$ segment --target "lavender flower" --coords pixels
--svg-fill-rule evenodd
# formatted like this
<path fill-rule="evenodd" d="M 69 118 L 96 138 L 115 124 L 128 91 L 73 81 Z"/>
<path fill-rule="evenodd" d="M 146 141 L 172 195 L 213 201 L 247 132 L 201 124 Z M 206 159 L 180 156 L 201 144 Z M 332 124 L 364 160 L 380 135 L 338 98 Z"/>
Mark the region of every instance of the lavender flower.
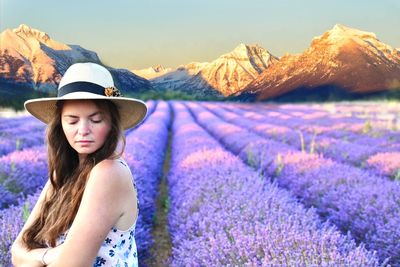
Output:
<path fill-rule="evenodd" d="M 368 158 L 367 163 L 374 168 L 380 173 L 384 175 L 392 177 L 394 179 L 399 180 L 400 178 L 400 152 L 388 152 L 384 153 L 378 153 Z"/>
<path fill-rule="evenodd" d="M 365 242 L 366 247 L 376 252 L 383 263 L 390 256 L 390 263 L 394 264 L 400 261 L 400 251 L 398 245 L 400 238 L 400 231 L 392 226 L 399 222 L 400 185 L 374 175 L 364 170 L 330 160 L 316 154 L 312 155 L 302 152 L 294 152 L 294 148 L 287 147 L 287 152 L 279 152 L 279 146 L 269 151 L 259 151 L 257 146 L 249 146 L 239 154 L 243 160 L 248 161 L 247 154 L 257 155 L 264 153 L 265 158 L 261 161 L 252 160 L 251 164 L 263 161 L 264 165 L 255 166 L 263 169 L 259 170 L 275 179 L 278 185 L 288 189 L 308 207 L 315 207 L 322 218 L 332 221 L 336 225 L 346 234 L 347 230 L 359 242 Z M 223 121 L 199 105 L 192 103 L 188 105 L 199 123 L 203 126 L 219 140 L 221 140 L 218 129 L 212 125 L 228 127 L 235 127 Z M 236 127 L 237 131 L 231 135 L 242 136 L 246 133 L 253 134 L 249 129 L 243 127 L 241 133 Z M 273 147 L 271 140 L 264 138 Z M 226 142 L 224 146 L 229 148 L 230 144 Z M 384 219 L 376 220 L 377 216 Z"/>
<path fill-rule="evenodd" d="M 181 103 L 173 102 L 175 120 L 173 126 L 173 141 L 171 165 L 168 181 L 170 186 L 171 208 L 169 216 L 169 226 L 173 242 L 173 255 L 171 266 L 260 266 L 264 265 L 281 266 L 309 266 L 348 265 L 377 266 L 378 262 L 374 255 L 366 251 L 362 246 L 357 247 L 350 237 L 342 235 L 327 223 L 321 223 L 313 209 L 306 210 L 285 191 L 268 182 L 265 178 L 245 165 L 237 158 L 222 148 L 220 144 L 195 123 Z M 198 109 L 193 109 L 193 113 L 200 116 L 209 123 L 215 125 L 213 120 Z M 193 102 L 186 105 L 194 106 Z"/>

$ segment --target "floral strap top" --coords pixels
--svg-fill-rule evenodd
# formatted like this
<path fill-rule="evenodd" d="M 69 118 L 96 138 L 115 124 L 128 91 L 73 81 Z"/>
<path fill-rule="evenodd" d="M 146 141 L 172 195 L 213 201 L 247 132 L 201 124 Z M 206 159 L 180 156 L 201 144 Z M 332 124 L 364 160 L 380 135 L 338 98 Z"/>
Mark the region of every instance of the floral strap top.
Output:
<path fill-rule="evenodd" d="M 99 267 L 97 266 L 106 267 L 138 267 L 138 260 L 137 249 L 135 239 L 135 235 L 136 221 L 128 230 L 124 231 L 120 230 L 115 227 L 112 227 L 101 246 L 98 253 L 94 263 L 93 262 L 93 267 Z M 64 243 L 68 231 L 58 237 L 57 241 L 57 246 Z M 125 161 L 119 160 L 122 164 L 129 168 Z M 134 187 L 137 193 L 136 183 L 132 179 Z M 137 198 L 138 208 L 139 212 L 139 201 Z"/>

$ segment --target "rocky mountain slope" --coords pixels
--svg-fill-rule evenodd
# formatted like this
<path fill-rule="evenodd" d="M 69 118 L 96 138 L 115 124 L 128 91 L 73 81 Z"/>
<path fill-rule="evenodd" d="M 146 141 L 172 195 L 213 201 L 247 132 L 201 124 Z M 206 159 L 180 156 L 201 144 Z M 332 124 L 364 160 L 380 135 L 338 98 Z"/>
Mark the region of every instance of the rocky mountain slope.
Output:
<path fill-rule="evenodd" d="M 384 91 L 400 87 L 400 52 L 379 40 L 374 33 L 354 29 L 338 24 L 321 36 L 314 38 L 309 48 L 301 54 L 295 55 L 286 55 L 266 70 L 258 77 L 242 90 L 237 95 L 245 93 L 255 95 L 258 100 L 269 99 L 292 91 L 301 88 L 313 89 L 329 85 L 339 87 L 351 93 L 362 94 Z"/>
<path fill-rule="evenodd" d="M 160 65 L 142 70 L 131 70 L 109 68 L 116 80 L 116 84 L 125 92 L 134 94 L 148 91 L 155 95 L 170 92 L 200 98 L 209 96 L 221 98 L 232 97 L 254 100 L 272 99 L 292 94 L 304 96 L 311 92 L 322 95 L 333 88 L 353 95 L 383 92 L 400 87 L 400 51 L 378 40 L 374 33 L 367 32 L 337 24 L 332 29 L 313 39 L 309 48 L 300 54 L 294 55 L 287 54 L 279 59 L 260 46 L 240 44 L 234 50 L 219 57 L 211 62 L 194 62 L 180 66 L 176 69 L 165 68 Z M 60 77 L 70 65 L 76 62 L 88 61 L 102 63 L 96 53 L 76 45 L 67 45 L 51 39 L 47 34 L 23 24 L 16 29 L 8 29 L 0 34 L 0 89 L 4 88 L 2 84 L 23 85 L 36 90 L 55 93 Z"/>
<path fill-rule="evenodd" d="M 76 45 L 67 45 L 56 41 L 50 38 L 48 34 L 23 24 L 14 30 L 7 29 L 0 34 L 0 84 L 16 85 L 20 84 L 42 92 L 55 93 L 58 84 L 62 76 L 70 65 L 77 62 L 93 62 L 101 64 L 99 57 L 96 53 Z M 126 70 L 109 68 L 117 80 L 116 83 L 124 86 L 130 90 L 136 90 L 150 88 L 150 83 L 146 80 Z"/>
<path fill-rule="evenodd" d="M 215 91 L 215 95 L 228 96 L 234 94 L 238 91 L 243 88 L 255 79 L 267 68 L 272 64 L 279 60 L 263 48 L 257 45 L 249 45 L 241 44 L 232 51 L 219 57 L 215 60 L 209 63 L 208 62 L 200 63 L 196 62 L 181 66 L 177 70 L 169 72 L 154 79 L 151 79 L 152 84 L 155 88 L 174 89 L 178 89 L 189 92 L 191 90 L 205 94 Z"/>

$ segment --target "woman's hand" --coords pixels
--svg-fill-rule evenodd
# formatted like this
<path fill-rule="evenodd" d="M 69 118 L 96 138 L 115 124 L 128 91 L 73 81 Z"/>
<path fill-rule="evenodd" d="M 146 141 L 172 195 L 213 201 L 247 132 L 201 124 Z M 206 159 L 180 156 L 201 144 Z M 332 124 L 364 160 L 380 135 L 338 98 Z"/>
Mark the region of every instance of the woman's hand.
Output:
<path fill-rule="evenodd" d="M 13 244 L 11 248 L 12 256 L 12 262 L 13 266 L 18 267 L 41 267 L 45 266 L 43 265 L 41 260 L 42 256 L 46 249 L 44 248 L 38 248 L 30 250 L 27 249 L 18 238 Z"/>
<path fill-rule="evenodd" d="M 27 221 L 22 229 L 18 235 L 11 248 L 12 264 L 17 267 L 43 267 L 41 260 L 43 254 L 46 248 L 38 248 L 29 250 L 23 240 L 22 236 L 25 231 L 34 221 L 40 214 L 41 207 L 44 200 L 48 191 L 51 187 L 50 181 L 47 181 L 46 185 L 45 185 L 38 200 L 29 216 Z"/>

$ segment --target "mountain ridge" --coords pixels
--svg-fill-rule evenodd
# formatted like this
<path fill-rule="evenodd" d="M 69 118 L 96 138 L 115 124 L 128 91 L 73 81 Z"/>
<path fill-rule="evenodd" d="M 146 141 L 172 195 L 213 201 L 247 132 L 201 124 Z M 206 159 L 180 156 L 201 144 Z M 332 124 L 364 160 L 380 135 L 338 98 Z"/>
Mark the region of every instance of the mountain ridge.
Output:
<path fill-rule="evenodd" d="M 70 65 L 79 62 L 92 62 L 102 64 L 97 54 L 78 45 L 68 45 L 54 40 L 46 33 L 30 27 L 22 23 L 18 28 L 12 30 L 7 29 L 0 34 L 0 82 L 11 85 L 16 85 L 21 84 L 34 90 L 51 94 L 56 94 L 58 84 L 62 76 Z M 125 70 L 107 67 L 117 78 L 116 83 L 123 85 L 130 91 L 141 90 L 151 88 L 150 83 L 145 79 Z"/>
<path fill-rule="evenodd" d="M 288 93 L 299 88 L 316 88 L 329 85 L 337 86 L 346 90 L 350 93 L 361 94 L 375 93 L 396 88 L 400 78 L 400 53 L 395 49 L 379 41 L 374 33 L 361 31 L 337 24 L 332 29 L 313 39 L 309 47 L 303 53 L 294 55 L 287 55 L 281 58 L 278 63 L 273 65 L 245 88 L 238 93 L 240 94 L 245 92 L 255 94 L 257 100 L 267 100 Z"/>
<path fill-rule="evenodd" d="M 182 65 L 175 70 L 150 80 L 154 88 L 160 88 L 179 89 L 184 91 L 195 90 L 199 91 L 204 90 L 208 92 L 215 90 L 217 95 L 224 96 L 232 95 L 242 88 L 255 78 L 271 64 L 278 60 L 278 59 L 263 48 L 258 45 L 248 45 L 241 43 L 231 51 L 222 55 L 216 59 L 210 62 L 202 62 L 204 63 L 193 62 L 186 65 Z"/>
<path fill-rule="evenodd" d="M 370 94 L 400 88 L 400 49 L 392 47 L 380 41 L 374 33 L 351 28 L 337 23 L 333 28 L 312 39 L 309 47 L 302 53 L 292 55 L 287 53 L 278 58 L 257 44 L 252 45 L 241 43 L 232 50 L 209 62 L 191 62 L 173 69 L 158 65 L 140 70 L 117 69 L 108 67 L 115 78 L 118 85 L 136 93 L 151 91 L 161 95 L 167 92 L 179 92 L 201 98 L 207 96 L 223 99 L 242 95 L 257 101 L 273 99 L 300 89 L 307 93 L 314 91 L 318 93 L 318 88 L 337 88 L 351 94 Z M 68 45 L 54 40 L 46 33 L 22 24 L 14 30 L 7 29 L 0 34 L 0 83 L 21 84 L 43 92 L 55 91 L 61 76 L 70 65 L 76 62 L 89 61 L 102 64 L 97 54 L 78 45 Z"/>

